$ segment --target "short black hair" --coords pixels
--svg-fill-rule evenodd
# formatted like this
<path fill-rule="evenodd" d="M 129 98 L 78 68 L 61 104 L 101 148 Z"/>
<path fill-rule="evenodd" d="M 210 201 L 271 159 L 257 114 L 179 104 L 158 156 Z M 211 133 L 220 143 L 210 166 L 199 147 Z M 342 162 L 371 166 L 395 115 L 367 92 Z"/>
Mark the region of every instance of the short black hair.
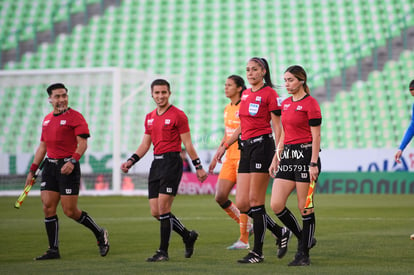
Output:
<path fill-rule="evenodd" d="M 52 95 L 52 91 L 58 89 L 66 89 L 64 90 L 68 91 L 66 87 L 65 88 L 64 84 L 60 83 L 53 83 L 55 84 L 51 84 L 47 89 L 47 92 L 50 97 Z"/>
<path fill-rule="evenodd" d="M 154 80 L 151 84 L 151 91 L 153 91 L 153 87 L 156 86 L 166 86 L 168 87 L 168 91 L 170 91 L 170 85 L 168 81 L 164 79 L 158 79 Z"/>
<path fill-rule="evenodd" d="M 409 88 L 414 88 L 414 80 L 412 80 L 409 85 Z"/>

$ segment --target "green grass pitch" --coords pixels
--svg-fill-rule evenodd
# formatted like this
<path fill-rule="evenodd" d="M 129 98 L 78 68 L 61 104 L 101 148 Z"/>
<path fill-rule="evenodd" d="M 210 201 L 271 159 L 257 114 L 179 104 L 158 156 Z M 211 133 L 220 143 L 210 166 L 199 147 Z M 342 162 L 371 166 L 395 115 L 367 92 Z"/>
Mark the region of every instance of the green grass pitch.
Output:
<path fill-rule="evenodd" d="M 172 211 L 188 228 L 197 230 L 200 235 L 195 247 L 195 252 L 191 259 L 184 258 L 184 246 L 180 237 L 174 232 L 172 236 L 169 251 L 170 261 L 160 263 L 147 263 L 144 259 L 153 255 L 159 244 L 159 223 L 151 217 L 147 197 L 79 197 L 79 207 L 89 213 L 97 223 L 109 229 L 111 249 L 106 258 L 99 255 L 95 239 L 91 232 L 82 226 L 66 217 L 59 208 L 58 214 L 60 222 L 60 246 L 61 260 L 34 262 L 33 257 L 40 255 L 47 249 L 47 239 L 44 227 L 41 202 L 39 197 L 28 197 L 19 210 L 13 208 L 16 197 L 0 197 L 0 274 L 206 274 L 414 274 L 414 242 L 408 238 L 414 231 L 414 201 L 412 195 L 315 195 L 317 246 L 311 250 L 311 267 L 288 267 L 287 264 L 293 259 L 297 244 L 296 238 L 292 238 L 287 255 L 282 259 L 276 259 L 274 239 L 268 231 L 264 247 L 265 261 L 260 264 L 246 265 L 238 264 L 237 260 L 245 256 L 248 251 L 229 251 L 225 248 L 238 238 L 238 226 L 217 206 L 212 195 L 196 196 L 179 195 L 175 200 Z M 293 194 L 289 199 L 289 207 L 297 215 L 296 198 Z M 271 198 L 267 197 L 267 211 L 279 223 L 268 205 Z"/>

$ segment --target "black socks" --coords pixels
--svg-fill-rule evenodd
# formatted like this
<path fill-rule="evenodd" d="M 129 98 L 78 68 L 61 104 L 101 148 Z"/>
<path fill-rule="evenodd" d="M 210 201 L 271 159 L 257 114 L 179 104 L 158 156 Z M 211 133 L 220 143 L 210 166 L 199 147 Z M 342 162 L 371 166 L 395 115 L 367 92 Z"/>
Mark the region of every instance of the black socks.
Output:
<path fill-rule="evenodd" d="M 251 207 L 249 211 L 249 216 L 251 216 L 253 220 L 254 232 L 254 246 L 253 251 L 260 255 L 264 254 L 263 253 L 263 245 L 265 234 L 265 232 L 267 225 L 266 213 L 264 205 L 259 206 Z"/>
<path fill-rule="evenodd" d="M 159 249 L 167 253 L 168 253 L 169 242 L 171 234 L 172 228 L 172 224 L 171 219 L 172 221 L 171 213 L 165 213 L 167 214 L 160 215 L 160 237 L 161 237 Z"/>
<path fill-rule="evenodd" d="M 180 221 L 179 219 L 175 217 L 172 213 L 170 213 L 173 226 L 173 230 L 179 234 L 183 239 L 184 240 L 188 239 L 190 233 Z"/>
<path fill-rule="evenodd" d="M 91 230 L 94 234 L 97 239 L 100 235 L 102 231 L 102 228 L 95 223 L 95 222 L 86 212 L 82 211 L 81 217 L 77 220 L 77 222 L 83 225 Z"/>
<path fill-rule="evenodd" d="M 44 219 L 47 234 L 49 243 L 49 247 L 52 249 L 58 249 L 59 242 L 58 238 L 59 228 L 58 218 L 56 214 L 55 216 L 45 218 L 45 221 Z"/>
<path fill-rule="evenodd" d="M 303 247 L 299 248 L 305 253 L 305 255 L 309 256 L 309 249 L 311 248 L 312 244 L 312 240 L 314 236 L 315 228 L 315 217 L 314 213 L 310 213 L 312 214 L 302 216 L 303 224 L 302 234 L 301 245 Z"/>
<path fill-rule="evenodd" d="M 294 215 L 291 213 L 289 209 L 285 207 L 280 213 L 276 214 L 276 215 L 285 226 L 288 227 L 297 238 L 300 239 L 302 238 L 302 231 L 298 222 Z"/>

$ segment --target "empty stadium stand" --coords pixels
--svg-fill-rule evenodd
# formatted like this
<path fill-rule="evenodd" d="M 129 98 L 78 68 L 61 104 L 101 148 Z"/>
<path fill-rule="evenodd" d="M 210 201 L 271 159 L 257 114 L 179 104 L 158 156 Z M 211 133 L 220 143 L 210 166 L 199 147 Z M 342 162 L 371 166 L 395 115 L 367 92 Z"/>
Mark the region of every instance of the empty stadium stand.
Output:
<path fill-rule="evenodd" d="M 0 3 L 0 34 L 2 53 L 19 49 L 22 53 L 19 59 L 2 62 L 3 70 L 97 67 L 111 67 L 134 68 L 163 75 L 175 75 L 180 79 L 173 87 L 173 102 L 189 115 L 191 129 L 200 148 L 215 148 L 215 140 L 206 140 L 213 135 L 222 135 L 222 111 L 227 101 L 223 92 L 224 81 L 229 74 L 244 74 L 245 63 L 251 56 L 263 56 L 269 59 L 274 82 L 282 84 L 283 69 L 292 64 L 303 64 L 309 75 L 311 89 L 324 85 L 323 78 L 312 78 L 326 67 L 330 77 L 339 77 L 342 69 L 355 66 L 360 58 L 369 57 L 378 47 L 386 47 L 389 38 L 400 36 L 406 28 L 414 26 L 414 17 L 405 15 L 413 10 L 414 0 L 335 1 L 331 0 L 290 1 L 190 0 L 169 0 L 139 1 L 123 0 L 113 6 L 98 0 L 48 1 L 34 0 L 10 1 Z M 358 81 L 328 102 L 321 104 L 324 115 L 322 147 L 327 148 L 350 148 L 395 147 L 408 120 L 408 107 L 411 100 L 406 92 L 406 85 L 413 76 L 413 45 L 396 60 L 387 62 L 383 69 L 371 72 L 366 81 Z M 0 115 L 2 119 L 0 139 L 2 152 L 32 152 L 40 132 L 39 123 L 44 115 L 43 110 L 32 106 L 45 106 L 45 87 L 34 86 L 3 90 L 0 94 Z M 88 110 L 87 117 L 95 137 L 89 148 L 95 152 L 109 152 L 111 148 L 111 89 L 97 86 L 90 91 L 74 90 L 70 92 L 72 106 Z M 138 95 L 123 115 L 123 120 L 131 124 L 123 130 L 123 150 L 134 150 L 143 131 L 142 122 L 146 109 L 137 107 L 146 95 Z M 55 33 L 55 40 L 41 40 L 41 33 Z M 91 6 L 104 7 L 101 14 L 89 12 Z M 34 45 L 24 52 L 19 48 L 28 41 Z M 356 47 L 362 48 L 358 54 L 349 54 Z M 84 98 L 85 93 L 93 104 L 87 104 Z M 65 25 L 67 30 L 59 32 L 59 28 Z M 286 97 L 286 92 L 281 88 L 280 94 Z M 133 123 L 131 116 L 140 122 Z"/>

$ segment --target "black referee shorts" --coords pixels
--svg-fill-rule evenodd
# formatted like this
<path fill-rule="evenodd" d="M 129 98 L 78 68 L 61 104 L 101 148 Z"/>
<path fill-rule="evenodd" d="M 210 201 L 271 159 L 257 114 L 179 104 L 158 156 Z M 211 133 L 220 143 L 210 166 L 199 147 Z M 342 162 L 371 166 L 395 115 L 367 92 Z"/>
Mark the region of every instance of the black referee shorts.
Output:
<path fill-rule="evenodd" d="M 179 152 L 171 152 L 160 155 L 154 155 L 154 159 L 151 166 L 149 175 L 148 186 L 148 198 L 158 198 L 159 194 L 165 194 L 175 196 L 177 193 L 179 185 L 181 180 L 183 169 L 183 161 L 181 157 Z"/>
<path fill-rule="evenodd" d="M 239 164 L 238 173 L 267 173 L 273 158 L 275 151 L 275 145 L 274 140 L 271 134 L 268 134 L 256 137 L 246 140 L 240 140 L 240 160 Z"/>
<path fill-rule="evenodd" d="M 69 161 L 70 157 L 63 159 L 45 159 L 44 167 L 42 173 L 42 181 L 40 185 L 40 191 L 45 191 L 43 190 L 58 192 L 62 195 L 79 195 L 81 173 L 79 161 L 74 165 L 74 169 L 71 174 L 67 175 L 61 174 L 61 169 L 64 164 Z"/>
<path fill-rule="evenodd" d="M 311 160 L 312 152 L 312 143 L 304 143 L 302 144 L 286 144 L 283 151 L 276 174 L 276 178 L 280 178 L 297 182 L 310 182 L 309 165 Z M 318 164 L 319 174 L 321 171 L 321 163 L 318 157 Z"/>

